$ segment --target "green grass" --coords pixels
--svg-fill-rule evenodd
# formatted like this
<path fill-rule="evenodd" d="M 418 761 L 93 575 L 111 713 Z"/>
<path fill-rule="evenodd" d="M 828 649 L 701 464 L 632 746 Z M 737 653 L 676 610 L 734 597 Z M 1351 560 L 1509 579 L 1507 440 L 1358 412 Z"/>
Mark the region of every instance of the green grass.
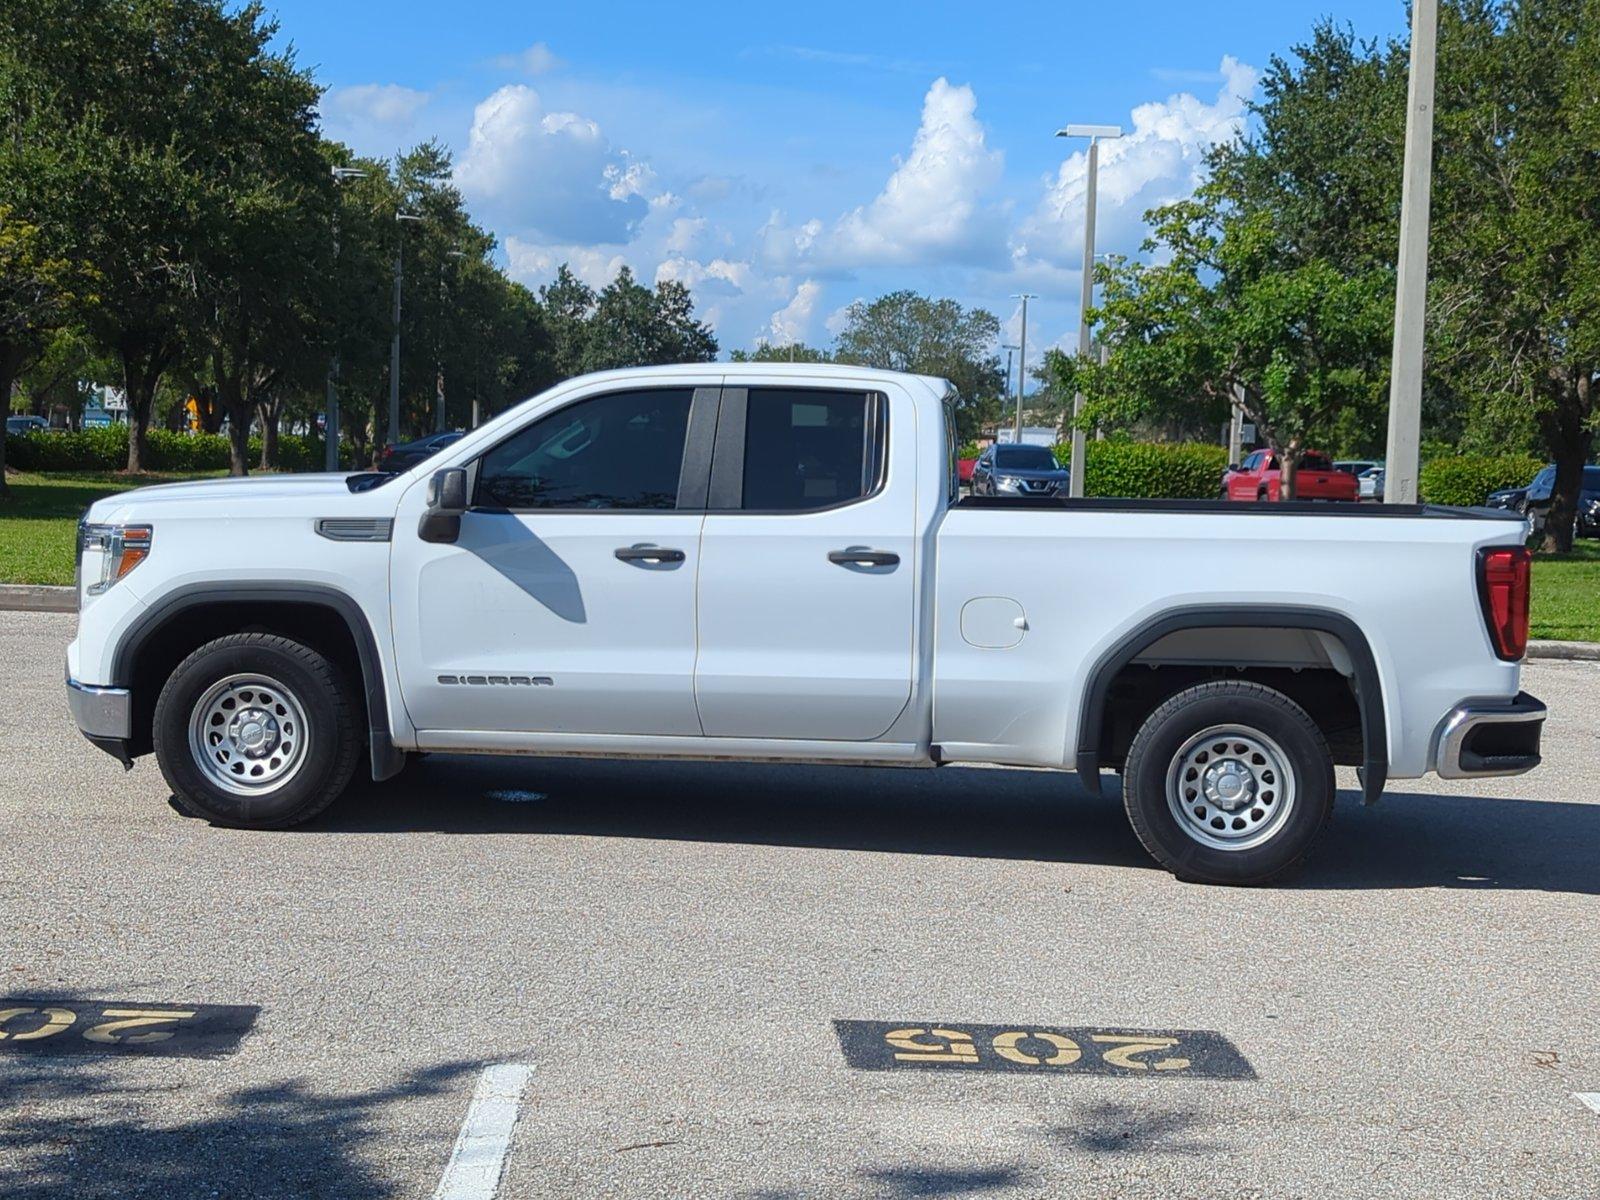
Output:
<path fill-rule="evenodd" d="M 75 558 L 74 542 L 76 523 L 85 508 L 100 498 L 141 485 L 206 477 L 202 475 L 173 473 L 147 473 L 135 476 L 118 473 L 18 473 L 7 476 L 11 499 L 0 502 L 0 583 L 72 584 Z"/>
<path fill-rule="evenodd" d="M 1531 635 L 1534 639 L 1600 642 L 1600 540 L 1577 541 L 1570 555 L 1537 555 L 1533 564 Z"/>
<path fill-rule="evenodd" d="M 0 504 L 0 583 L 71 584 L 73 575 L 75 523 L 91 502 L 113 493 L 146 484 L 206 477 L 192 474 L 154 473 L 132 476 L 119 473 L 22 473 L 9 476 L 12 498 Z M 1538 555 L 1534 562 L 1531 634 L 1536 639 L 1600 642 L 1600 540 L 1579 541 L 1570 555 Z"/>

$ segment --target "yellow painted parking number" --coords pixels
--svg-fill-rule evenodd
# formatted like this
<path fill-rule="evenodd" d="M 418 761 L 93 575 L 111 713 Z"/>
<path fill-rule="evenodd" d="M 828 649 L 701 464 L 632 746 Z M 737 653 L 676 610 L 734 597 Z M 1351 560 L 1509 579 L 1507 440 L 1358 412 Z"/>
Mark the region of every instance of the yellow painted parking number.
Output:
<path fill-rule="evenodd" d="M 0 1010 L 0 1040 L 10 1040 L 19 1042 L 37 1040 L 52 1036 L 71 1026 L 77 1017 L 71 1010 L 54 1007 L 12 1007 Z M 42 1014 L 46 1019 L 39 1027 L 23 1032 L 8 1032 L 5 1027 L 14 1019 L 29 1014 Z"/>
<path fill-rule="evenodd" d="M 1081 1047 L 1072 1039 L 1059 1034 L 1036 1031 L 1011 1031 L 997 1035 L 993 1040 L 994 1050 L 1003 1058 L 1016 1063 L 1028 1065 L 1068 1066 L 1078 1061 L 1082 1054 Z M 1018 1044 L 1027 1039 L 1035 1039 L 1054 1047 L 1054 1053 L 1042 1059 L 1020 1049 Z"/>
<path fill-rule="evenodd" d="M 968 1064 L 978 1063 L 978 1052 L 970 1035 L 960 1031 L 942 1029 L 906 1028 L 887 1032 L 884 1036 L 887 1043 L 897 1051 L 894 1056 L 896 1061 Z M 942 1039 L 945 1044 L 929 1044 L 921 1040 L 928 1037 Z"/>

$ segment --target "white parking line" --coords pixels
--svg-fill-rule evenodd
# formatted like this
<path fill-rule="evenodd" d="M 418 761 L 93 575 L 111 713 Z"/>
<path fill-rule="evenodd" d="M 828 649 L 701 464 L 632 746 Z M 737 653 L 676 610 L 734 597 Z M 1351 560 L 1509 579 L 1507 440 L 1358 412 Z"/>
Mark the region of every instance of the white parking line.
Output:
<path fill-rule="evenodd" d="M 434 1200 L 493 1200 L 498 1189 L 522 1097 L 534 1069 L 529 1064 L 507 1063 L 487 1067 L 481 1075 L 448 1164 L 434 1193 Z"/>
<path fill-rule="evenodd" d="M 1590 1092 L 1586 1093 L 1573 1093 L 1574 1098 L 1578 1099 L 1582 1103 L 1595 1112 L 1600 1114 L 1600 1092 Z"/>

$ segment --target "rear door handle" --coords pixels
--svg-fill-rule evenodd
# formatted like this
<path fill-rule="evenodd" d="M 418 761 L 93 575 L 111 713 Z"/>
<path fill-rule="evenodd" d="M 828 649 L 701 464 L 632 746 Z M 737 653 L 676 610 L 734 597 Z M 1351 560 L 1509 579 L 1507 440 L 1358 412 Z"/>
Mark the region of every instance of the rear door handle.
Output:
<path fill-rule="evenodd" d="M 837 565 L 850 565 L 879 567 L 894 566 L 899 564 L 900 558 L 898 554 L 866 549 L 851 548 L 828 552 L 828 560 Z"/>
<path fill-rule="evenodd" d="M 617 548 L 614 553 L 617 559 L 624 562 L 638 562 L 658 564 L 681 563 L 685 561 L 685 553 L 681 550 L 645 545 Z"/>

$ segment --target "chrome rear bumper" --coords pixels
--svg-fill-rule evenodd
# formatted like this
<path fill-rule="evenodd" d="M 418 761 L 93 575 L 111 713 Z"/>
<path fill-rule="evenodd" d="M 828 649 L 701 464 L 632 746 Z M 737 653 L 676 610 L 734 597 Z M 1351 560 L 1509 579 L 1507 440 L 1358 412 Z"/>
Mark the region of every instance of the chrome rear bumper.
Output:
<path fill-rule="evenodd" d="M 1540 739 L 1547 712 L 1545 705 L 1527 693 L 1520 693 L 1514 700 L 1504 703 L 1470 703 L 1459 706 L 1446 718 L 1440 734 L 1436 770 L 1442 778 L 1455 779 L 1518 775 L 1534 769 L 1541 762 Z"/>

